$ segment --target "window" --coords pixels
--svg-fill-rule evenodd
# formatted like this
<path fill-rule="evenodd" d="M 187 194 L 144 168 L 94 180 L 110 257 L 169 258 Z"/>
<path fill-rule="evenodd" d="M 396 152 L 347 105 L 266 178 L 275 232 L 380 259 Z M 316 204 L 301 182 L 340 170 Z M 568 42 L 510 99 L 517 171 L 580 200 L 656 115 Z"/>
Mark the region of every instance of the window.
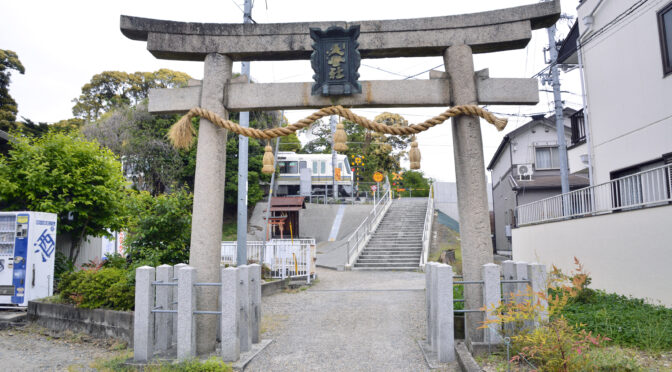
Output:
<path fill-rule="evenodd" d="M 321 166 L 320 173 L 322 174 L 326 174 L 326 162 L 324 161 L 322 161 L 320 162 Z"/>
<path fill-rule="evenodd" d="M 307 168 L 307 161 L 300 161 L 299 164 L 299 169 L 302 169 Z"/>
<path fill-rule="evenodd" d="M 317 161 L 313 161 L 312 164 L 312 174 L 314 175 L 318 173 L 318 163 Z"/>
<path fill-rule="evenodd" d="M 536 169 L 559 169 L 559 155 L 557 147 L 536 147 L 535 150 L 536 159 L 535 164 Z"/>
<path fill-rule="evenodd" d="M 342 166 L 345 171 L 344 172 L 348 174 L 352 173 L 351 172 L 351 170 L 349 166 L 347 166 L 345 162 L 344 162 Z"/>
<path fill-rule="evenodd" d="M 278 164 L 279 168 L 279 172 L 282 174 L 297 174 L 298 172 L 298 162 L 296 161 L 279 161 Z"/>
<path fill-rule="evenodd" d="M 664 75 L 672 74 L 672 2 L 658 12 L 658 21 L 660 41 Z"/>

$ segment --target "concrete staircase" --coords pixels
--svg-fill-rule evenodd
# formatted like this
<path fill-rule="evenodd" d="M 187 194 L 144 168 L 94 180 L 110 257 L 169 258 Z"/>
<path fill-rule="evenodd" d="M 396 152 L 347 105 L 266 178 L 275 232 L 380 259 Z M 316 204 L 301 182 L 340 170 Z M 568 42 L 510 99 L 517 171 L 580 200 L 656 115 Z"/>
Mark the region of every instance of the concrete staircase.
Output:
<path fill-rule="evenodd" d="M 393 201 L 390 207 L 370 240 L 359 256 L 353 268 L 357 270 L 417 270 L 419 266 L 422 252 L 422 239 L 427 203 L 427 198 L 401 198 Z"/>

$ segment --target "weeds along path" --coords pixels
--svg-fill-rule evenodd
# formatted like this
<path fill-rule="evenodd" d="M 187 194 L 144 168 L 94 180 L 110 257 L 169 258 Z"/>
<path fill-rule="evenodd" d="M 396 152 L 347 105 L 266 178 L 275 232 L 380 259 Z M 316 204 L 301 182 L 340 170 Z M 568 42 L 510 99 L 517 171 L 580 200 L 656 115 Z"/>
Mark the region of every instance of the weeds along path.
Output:
<path fill-rule="evenodd" d="M 424 304 L 424 274 L 413 272 L 380 272 L 362 271 L 340 272 L 323 269 L 318 271 L 319 282 L 309 289 L 273 295 L 263 299 L 262 326 L 263 338 L 275 341 L 251 362 L 245 371 L 423 371 L 428 370 L 417 342 L 423 338 L 426 331 Z"/>

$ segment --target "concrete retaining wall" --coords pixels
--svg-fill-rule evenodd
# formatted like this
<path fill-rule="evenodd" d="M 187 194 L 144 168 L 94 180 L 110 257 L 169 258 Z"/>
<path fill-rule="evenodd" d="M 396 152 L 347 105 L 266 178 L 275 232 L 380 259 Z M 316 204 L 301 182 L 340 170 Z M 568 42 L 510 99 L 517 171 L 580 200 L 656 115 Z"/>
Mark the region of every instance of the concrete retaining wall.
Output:
<path fill-rule="evenodd" d="M 133 335 L 133 322 L 134 313 L 130 311 L 118 311 L 102 309 L 85 309 L 66 304 L 56 304 L 30 301 L 28 307 L 28 319 L 50 330 L 59 331 L 69 330 L 84 333 L 96 337 L 112 337 L 123 340 L 132 345 Z M 268 296 L 279 292 L 288 287 L 289 279 L 262 283 L 262 296 Z"/>
<path fill-rule="evenodd" d="M 30 301 L 28 307 L 28 319 L 51 330 L 60 331 L 68 330 L 85 333 L 95 337 L 112 337 L 124 340 L 131 344 L 133 339 L 133 312 L 129 312 L 99 309 L 88 309 L 76 308 L 75 306 L 66 304 L 54 304 Z"/>

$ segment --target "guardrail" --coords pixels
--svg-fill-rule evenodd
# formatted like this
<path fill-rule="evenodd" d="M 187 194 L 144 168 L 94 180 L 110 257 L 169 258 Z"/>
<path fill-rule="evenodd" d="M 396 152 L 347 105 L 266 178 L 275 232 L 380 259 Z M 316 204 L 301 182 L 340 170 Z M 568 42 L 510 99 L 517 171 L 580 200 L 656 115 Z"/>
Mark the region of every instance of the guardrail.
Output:
<path fill-rule="evenodd" d="M 669 164 L 609 181 L 605 183 L 588 187 L 516 207 L 517 217 L 517 226 L 523 226 L 560 220 L 568 218 L 603 214 L 621 210 L 627 210 L 664 204 L 672 201 L 672 164 Z"/>
<path fill-rule="evenodd" d="M 431 242 L 431 234 L 434 212 L 433 186 L 432 185 L 428 196 L 427 207 L 424 224 L 423 231 L 422 243 L 423 251 L 421 257 L 420 267 L 423 268 L 428 260 L 429 250 Z"/>
<path fill-rule="evenodd" d="M 252 262 L 261 263 L 270 270 L 270 277 L 284 279 L 288 277 L 305 276 L 308 284 L 315 272 L 314 264 L 315 250 L 315 239 L 274 239 L 267 242 L 261 241 L 247 241 L 247 250 L 248 262 Z M 236 241 L 222 241 L 221 246 L 221 260 L 222 264 L 234 265 L 236 263 L 237 249 Z M 262 249 L 265 250 L 263 256 L 263 263 L 262 260 Z"/>
<path fill-rule="evenodd" d="M 346 246 L 346 253 L 345 262 L 346 266 L 351 266 L 365 246 L 381 220 L 389 208 L 392 202 L 391 198 L 389 181 L 386 179 L 385 186 L 387 190 L 374 205 L 370 213 L 366 218 L 350 236 L 345 244 Z"/>

